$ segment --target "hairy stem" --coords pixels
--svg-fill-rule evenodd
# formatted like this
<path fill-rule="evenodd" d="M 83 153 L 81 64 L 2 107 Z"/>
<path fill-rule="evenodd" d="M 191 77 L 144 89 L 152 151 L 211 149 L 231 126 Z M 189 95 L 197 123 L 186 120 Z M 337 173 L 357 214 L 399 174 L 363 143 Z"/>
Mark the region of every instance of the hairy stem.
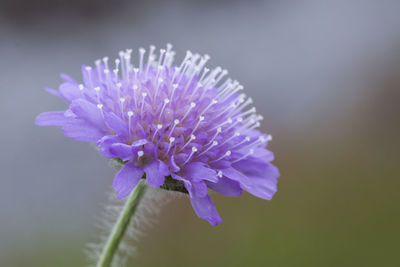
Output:
<path fill-rule="evenodd" d="M 141 200 L 146 190 L 147 185 L 142 178 L 137 185 L 128 197 L 120 214 L 119 217 L 110 234 L 96 266 L 99 267 L 110 267 L 114 256 L 130 222 L 131 219 L 134 215 Z"/>

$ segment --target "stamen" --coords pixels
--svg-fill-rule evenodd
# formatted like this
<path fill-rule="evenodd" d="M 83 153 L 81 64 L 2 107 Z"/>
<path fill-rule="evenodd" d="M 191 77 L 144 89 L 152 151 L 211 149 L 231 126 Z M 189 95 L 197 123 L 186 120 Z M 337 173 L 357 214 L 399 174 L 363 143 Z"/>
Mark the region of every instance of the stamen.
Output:
<path fill-rule="evenodd" d="M 253 154 L 254 154 L 254 149 L 250 149 L 249 152 L 238 159 L 233 161 L 231 161 L 231 164 L 238 162 L 244 159 Z"/>
<path fill-rule="evenodd" d="M 170 132 L 168 137 L 170 138 L 176 126 L 177 125 L 178 125 L 180 121 L 177 119 L 175 119 L 174 122 L 174 124 Z"/>
<path fill-rule="evenodd" d="M 213 99 L 210 103 L 200 114 L 201 115 L 205 114 L 211 106 L 216 104 L 219 102 L 215 99 Z"/>
<path fill-rule="evenodd" d="M 223 172 L 222 171 L 218 171 L 217 176 L 220 178 L 224 177 L 223 176 Z"/>
<path fill-rule="evenodd" d="M 192 134 L 191 134 L 190 138 L 184 145 L 180 150 L 181 151 L 185 149 L 185 148 L 191 141 L 196 139 L 196 136 Z"/>
<path fill-rule="evenodd" d="M 227 151 L 226 152 L 223 156 L 222 156 L 216 159 L 211 161 L 211 162 L 215 162 L 221 160 L 226 157 L 231 155 L 231 151 L 229 150 Z"/>
<path fill-rule="evenodd" d="M 199 120 L 193 130 L 192 130 L 191 134 L 195 133 L 195 132 L 199 126 L 200 124 L 205 118 L 204 116 L 200 116 L 199 119 Z"/>
<path fill-rule="evenodd" d="M 129 111 L 127 112 L 128 118 L 128 125 L 129 135 L 131 135 L 131 117 L 135 114 L 131 111 Z"/>
<path fill-rule="evenodd" d="M 141 150 L 137 152 L 138 158 L 139 159 L 144 155 L 144 151 L 142 150 Z"/>
<path fill-rule="evenodd" d="M 206 146 L 212 143 L 218 135 L 218 134 L 222 132 L 222 128 L 220 127 L 219 127 L 216 132 L 212 139 L 206 144 Z"/>
<path fill-rule="evenodd" d="M 169 144 L 168 148 L 166 152 L 166 154 L 168 154 L 172 146 L 172 144 L 175 140 L 175 138 L 174 137 L 170 137 L 169 140 Z"/>
<path fill-rule="evenodd" d="M 146 95 L 147 97 L 147 93 L 143 92 L 145 93 L 142 93 L 142 99 L 141 110 L 141 114 L 140 112 L 142 118 L 143 116 L 143 111 Z"/>
<path fill-rule="evenodd" d="M 192 157 L 194 153 L 198 151 L 199 150 L 195 147 L 192 147 L 191 153 L 190 154 L 186 160 L 182 165 L 185 165 Z"/>
<path fill-rule="evenodd" d="M 246 136 L 243 140 L 236 144 L 231 147 L 230 146 L 230 150 L 232 150 L 237 147 L 241 145 L 246 142 L 248 142 L 252 139 L 248 136 Z"/>
<path fill-rule="evenodd" d="M 154 140 L 154 139 L 157 133 L 161 128 L 162 130 L 163 125 L 161 124 L 157 124 L 157 128 L 153 135 L 152 140 L 153 142 Z"/>
<path fill-rule="evenodd" d="M 139 68 L 141 73 L 143 70 L 143 61 L 144 55 L 146 51 L 144 48 L 139 48 Z"/>
<path fill-rule="evenodd" d="M 196 106 L 196 103 L 195 102 L 191 102 L 189 107 L 182 119 L 183 122 L 184 120 L 192 109 Z"/>
<path fill-rule="evenodd" d="M 209 130 L 208 129 L 208 133 L 210 131 L 214 131 L 214 130 L 219 128 L 225 125 L 226 124 L 230 123 L 228 124 L 230 124 L 234 121 L 230 118 L 227 119 L 227 120 L 216 126 Z"/>
<path fill-rule="evenodd" d="M 158 119 L 160 120 L 164 111 L 164 110 L 166 106 L 170 101 L 167 97 L 166 99 L 165 97 L 163 106 L 159 115 L 159 118 Z"/>
<path fill-rule="evenodd" d="M 201 152 L 198 156 L 200 156 L 208 152 L 209 150 L 218 145 L 218 141 L 213 141 L 211 145 L 205 150 Z"/>
<path fill-rule="evenodd" d="M 222 144 L 221 142 L 221 146 L 225 144 L 235 138 L 240 136 L 240 133 L 239 132 L 235 132 L 234 135 L 225 140 Z"/>

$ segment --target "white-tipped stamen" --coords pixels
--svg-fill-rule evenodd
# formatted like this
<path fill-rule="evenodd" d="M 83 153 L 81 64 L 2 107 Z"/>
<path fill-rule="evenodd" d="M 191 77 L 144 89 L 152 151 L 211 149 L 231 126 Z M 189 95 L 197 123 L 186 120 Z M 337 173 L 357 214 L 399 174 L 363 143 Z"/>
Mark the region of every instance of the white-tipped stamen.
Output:
<path fill-rule="evenodd" d="M 218 141 L 213 141 L 210 146 L 199 154 L 198 156 L 204 155 L 206 153 L 214 147 L 218 145 Z"/>
<path fill-rule="evenodd" d="M 249 152 L 238 159 L 237 159 L 233 161 L 231 161 L 231 164 L 238 162 L 244 159 L 253 154 L 254 154 L 254 149 L 250 149 Z"/>
<path fill-rule="evenodd" d="M 196 104 L 195 102 L 191 102 L 190 105 L 185 114 L 181 120 L 182 121 L 184 121 L 187 116 L 190 112 L 196 105 Z"/>
<path fill-rule="evenodd" d="M 185 149 L 187 145 L 189 145 L 191 141 L 195 140 L 196 138 L 196 136 L 192 134 L 191 134 L 189 139 L 180 150 L 181 151 Z"/>
<path fill-rule="evenodd" d="M 174 137 L 170 137 L 169 139 L 169 143 L 168 148 L 166 152 L 166 154 L 168 154 L 172 146 L 172 144 L 175 140 L 175 138 Z"/>
<path fill-rule="evenodd" d="M 223 156 L 222 156 L 216 159 L 211 161 L 211 162 L 215 162 L 223 159 L 226 157 L 231 155 L 231 151 L 229 150 L 227 151 L 226 152 Z"/>
<path fill-rule="evenodd" d="M 187 159 L 186 160 L 182 165 L 184 165 L 189 162 L 189 161 L 192 157 L 194 153 L 198 151 L 199 150 L 195 147 L 192 147 L 191 152 Z"/>
<path fill-rule="evenodd" d="M 175 118 L 174 123 L 168 136 L 168 138 L 170 138 L 176 126 L 177 125 L 181 122 L 177 119 L 176 120 Z"/>
<path fill-rule="evenodd" d="M 170 101 L 168 98 L 165 98 L 163 102 L 164 102 L 160 113 L 158 118 L 160 121 L 163 114 L 164 110 L 166 106 Z"/>
<path fill-rule="evenodd" d="M 153 142 L 154 140 L 154 139 L 159 130 L 162 129 L 163 125 L 161 124 L 157 124 L 157 127 L 153 135 L 152 140 Z"/>

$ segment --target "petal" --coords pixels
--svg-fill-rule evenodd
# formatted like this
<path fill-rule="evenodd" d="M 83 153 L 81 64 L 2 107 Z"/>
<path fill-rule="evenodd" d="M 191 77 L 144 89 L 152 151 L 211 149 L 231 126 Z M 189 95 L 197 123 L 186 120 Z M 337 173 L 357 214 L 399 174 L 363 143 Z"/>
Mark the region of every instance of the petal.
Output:
<path fill-rule="evenodd" d="M 142 169 L 135 167 L 133 163 L 129 162 L 127 162 L 116 175 L 114 180 L 113 182 L 113 186 L 117 192 L 117 195 L 118 199 L 122 199 L 129 195 L 134 188 L 143 176 L 144 172 Z"/>
<path fill-rule="evenodd" d="M 81 119 L 82 119 L 91 124 L 101 129 L 105 129 L 105 125 L 103 117 L 101 113 L 101 110 L 94 104 L 84 99 L 78 99 L 76 100 L 75 100 L 71 103 L 70 108 L 73 112 L 75 114 Z"/>
<path fill-rule="evenodd" d="M 222 171 L 224 176 L 225 176 L 240 183 L 241 188 L 258 197 L 269 200 L 271 199 L 277 190 L 277 182 L 279 175 L 279 170 L 273 165 L 269 163 L 262 163 L 258 161 L 245 160 L 243 161 L 247 163 L 237 164 L 238 163 L 233 164 L 234 168 L 223 169 Z"/>
<path fill-rule="evenodd" d="M 190 180 L 194 181 L 198 181 L 207 180 L 213 182 L 217 182 L 218 180 L 217 173 L 215 170 L 208 168 L 206 164 L 202 162 L 193 162 L 185 166 L 184 170 L 185 176 L 190 178 Z"/>
<path fill-rule="evenodd" d="M 60 95 L 68 101 L 70 102 L 81 97 L 82 95 L 82 94 L 77 85 L 67 82 L 63 83 L 59 86 L 59 91 Z"/>
<path fill-rule="evenodd" d="M 219 179 L 217 183 L 210 182 L 206 182 L 209 188 L 217 192 L 226 196 L 228 196 L 237 197 L 241 195 L 242 191 L 242 190 L 239 183 L 228 178 L 223 176 L 223 177 Z"/>
<path fill-rule="evenodd" d="M 96 144 L 99 148 L 101 153 L 104 157 L 111 158 L 116 158 L 116 156 L 112 153 L 110 151 L 110 146 L 113 144 L 121 142 L 117 135 L 107 135 L 98 140 Z"/>
<path fill-rule="evenodd" d="M 196 182 L 191 181 L 186 178 L 176 174 L 172 173 L 171 174 L 172 178 L 182 181 L 189 194 L 190 197 L 205 197 L 207 194 L 207 186 L 205 182 L 204 181 Z"/>
<path fill-rule="evenodd" d="M 107 124 L 115 133 L 123 138 L 125 138 L 129 136 L 129 130 L 127 124 L 118 116 L 114 113 L 112 112 L 108 112 L 110 113 L 104 113 L 105 122 L 107 123 Z"/>
<path fill-rule="evenodd" d="M 132 146 L 122 143 L 113 143 L 115 144 L 111 144 L 109 148 L 110 153 L 115 157 L 119 158 L 124 161 L 131 159 L 133 156 Z"/>
<path fill-rule="evenodd" d="M 69 137 L 78 141 L 82 141 L 95 142 L 97 141 L 104 136 L 104 132 L 93 126 L 84 121 L 76 119 L 72 119 L 64 123 L 62 129 L 64 133 L 67 137 Z"/>
<path fill-rule="evenodd" d="M 46 91 L 51 94 L 58 97 L 62 97 L 62 96 L 59 91 L 51 88 L 45 88 L 45 92 Z"/>
<path fill-rule="evenodd" d="M 211 225 L 216 226 L 217 224 L 222 222 L 222 220 L 219 215 L 211 199 L 207 194 L 205 197 L 201 198 L 196 197 L 192 198 L 193 197 L 190 198 L 192 206 L 194 210 L 198 217 L 207 220 Z"/>
<path fill-rule="evenodd" d="M 148 184 L 154 187 L 159 187 L 164 184 L 165 180 L 165 176 L 167 176 L 170 174 L 168 168 L 168 166 L 163 162 L 159 160 L 154 160 L 144 166 L 144 170 L 146 173 L 146 177 Z"/>
<path fill-rule="evenodd" d="M 48 112 L 42 113 L 37 116 L 35 120 L 35 124 L 41 126 L 62 126 L 66 121 L 67 120 L 65 116 L 64 115 L 64 111 L 56 111 L 54 112 Z"/>

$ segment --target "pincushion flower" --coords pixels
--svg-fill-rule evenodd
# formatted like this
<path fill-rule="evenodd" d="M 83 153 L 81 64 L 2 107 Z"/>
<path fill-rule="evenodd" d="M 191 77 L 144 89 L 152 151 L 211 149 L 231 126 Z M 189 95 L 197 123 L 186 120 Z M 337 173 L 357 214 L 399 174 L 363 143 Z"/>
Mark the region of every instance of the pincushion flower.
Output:
<path fill-rule="evenodd" d="M 270 200 L 277 189 L 278 169 L 270 163 L 274 158 L 273 153 L 265 148 L 272 137 L 257 130 L 263 117 L 256 114 L 256 108 L 250 107 L 253 101 L 242 92 L 243 88 L 238 82 L 225 77 L 228 72 L 219 67 L 212 70 L 205 67 L 209 57 L 187 52 L 182 62 L 176 66 L 173 62 L 175 53 L 168 44 L 166 49 L 160 49 L 158 57 L 155 53 L 155 47 L 151 45 L 147 57 L 145 49 L 140 48 L 135 66 L 131 61 L 132 50 L 121 51 L 118 58 L 111 65 L 107 57 L 96 61 L 94 67 L 82 66 L 83 83 L 78 82 L 66 75 L 62 75 L 63 81 L 58 90 L 46 89 L 51 93 L 66 100 L 69 104 L 68 110 L 42 113 L 36 119 L 36 124 L 44 126 L 60 126 L 66 136 L 79 141 L 95 142 L 103 156 L 120 161 L 124 165 L 116 175 L 113 184 L 118 198 L 122 199 L 128 196 L 141 179 L 145 179 L 150 186 L 182 191 L 188 193 L 194 210 L 198 217 L 207 220 L 211 225 L 216 225 L 222 221 L 209 195 L 209 189 L 227 196 L 240 196 L 243 189 L 259 198 Z"/>

